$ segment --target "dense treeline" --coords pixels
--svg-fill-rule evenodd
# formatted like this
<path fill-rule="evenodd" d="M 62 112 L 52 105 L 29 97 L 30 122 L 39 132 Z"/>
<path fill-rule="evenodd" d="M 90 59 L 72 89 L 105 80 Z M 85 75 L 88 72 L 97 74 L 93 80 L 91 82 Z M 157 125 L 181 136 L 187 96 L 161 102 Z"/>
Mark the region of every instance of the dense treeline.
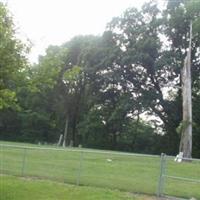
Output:
<path fill-rule="evenodd" d="M 200 25 L 199 21 L 200 1 L 179 0 L 181 1 L 169 1 L 165 9 L 160 10 L 155 2 L 145 3 L 141 10 L 134 8 L 127 9 L 122 16 L 113 18 L 102 36 L 78 36 L 60 46 L 49 46 L 45 56 L 40 56 L 38 64 L 31 66 L 27 63 L 25 56 L 28 49 L 15 36 L 13 23 L 5 6 L 0 3 L 0 67 L 1 72 L 0 89 L 0 139 L 17 141 L 57 143 L 61 134 L 63 135 L 62 144 L 76 146 L 81 145 L 85 147 L 120 150 L 147 153 L 156 153 L 165 152 L 169 154 L 177 154 L 179 145 L 182 114 L 181 79 L 181 73 L 188 44 L 188 34 L 190 20 L 193 21 L 192 60 L 193 115 L 193 153 L 194 157 L 200 157 L 200 50 Z"/>

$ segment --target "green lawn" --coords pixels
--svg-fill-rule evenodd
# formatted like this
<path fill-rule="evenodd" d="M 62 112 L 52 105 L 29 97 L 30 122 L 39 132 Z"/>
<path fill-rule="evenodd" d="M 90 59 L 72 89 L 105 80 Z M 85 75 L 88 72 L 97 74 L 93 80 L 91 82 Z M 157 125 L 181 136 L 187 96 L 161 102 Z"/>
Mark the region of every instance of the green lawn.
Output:
<path fill-rule="evenodd" d="M 57 182 L 48 181 L 40 180 L 25 179 L 7 176 L 1 176 L 0 187 L 0 200 L 57 200 L 112 200 L 137 200 L 134 196 L 128 193 L 122 192 L 115 190 L 104 189 L 92 187 L 80 186 L 75 186 L 67 184 L 61 184 Z M 140 198 L 138 197 L 137 199 L 142 199 L 142 197 Z"/>
<path fill-rule="evenodd" d="M 155 194 L 157 190 L 157 186 L 160 170 L 160 160 L 159 156 L 155 157 L 143 157 L 135 155 L 117 154 L 113 152 L 97 151 L 91 152 L 87 149 L 83 149 L 84 152 L 74 152 L 75 149 L 61 150 L 53 150 L 49 149 L 45 150 L 39 149 L 29 149 L 25 151 L 23 148 L 19 148 L 1 147 L 0 155 L 1 165 L 1 173 L 6 174 L 10 174 L 19 176 L 36 177 L 57 180 L 61 183 L 68 183 L 114 189 L 118 189 L 124 191 L 148 194 Z M 182 197 L 194 197 L 200 200 L 200 184 L 167 179 L 166 178 L 165 191 L 166 194 Z M 200 162 L 182 163 L 175 163 L 172 159 L 168 159 L 167 174 L 170 175 L 179 176 L 189 178 L 194 178 L 200 180 Z M 21 144 L 25 146 L 29 144 Z"/>

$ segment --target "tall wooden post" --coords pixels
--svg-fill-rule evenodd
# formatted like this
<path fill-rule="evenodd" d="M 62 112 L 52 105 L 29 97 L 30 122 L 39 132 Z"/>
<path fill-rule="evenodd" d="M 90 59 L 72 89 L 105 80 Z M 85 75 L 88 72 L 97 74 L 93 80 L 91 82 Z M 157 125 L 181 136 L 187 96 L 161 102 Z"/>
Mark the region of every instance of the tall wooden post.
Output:
<path fill-rule="evenodd" d="M 182 102 L 183 110 L 183 115 L 182 128 L 182 132 L 179 150 L 181 152 L 183 152 L 183 157 L 187 158 L 191 158 L 192 154 L 192 102 L 191 75 L 191 54 L 192 34 L 192 22 L 190 22 L 190 32 L 189 47 L 182 71 L 182 90 L 183 104 Z"/>

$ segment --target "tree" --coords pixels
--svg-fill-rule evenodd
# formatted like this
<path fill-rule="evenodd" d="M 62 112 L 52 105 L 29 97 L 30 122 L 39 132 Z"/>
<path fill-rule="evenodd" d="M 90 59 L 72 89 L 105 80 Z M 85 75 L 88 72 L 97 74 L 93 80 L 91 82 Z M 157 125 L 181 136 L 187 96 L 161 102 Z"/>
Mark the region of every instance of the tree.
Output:
<path fill-rule="evenodd" d="M 112 37 L 116 44 L 121 50 L 115 57 L 114 63 L 122 78 L 121 87 L 127 90 L 137 106 L 132 108 L 132 113 L 137 113 L 138 109 L 140 114 L 144 112 L 148 112 L 158 117 L 162 120 L 164 129 L 168 134 L 165 135 L 168 136 L 171 134 L 169 141 L 164 143 L 170 145 L 165 147 L 171 153 L 177 151 L 178 137 L 174 130 L 179 121 L 179 116 L 173 116 L 171 111 L 179 108 L 174 105 L 174 99 L 165 99 L 163 89 L 169 85 L 169 81 L 173 85 L 173 80 L 179 75 L 175 73 L 176 69 L 172 63 L 171 52 L 163 48 L 162 42 L 160 36 L 163 31 L 163 23 L 164 19 L 158 17 L 161 13 L 154 2 L 149 3 L 144 5 L 141 11 L 133 8 L 126 11 L 122 17 L 116 18 L 109 24 L 109 30 L 111 31 Z M 174 117 L 178 118 L 174 121 Z M 172 133 L 172 128 L 174 129 Z"/>
<path fill-rule="evenodd" d="M 10 108 L 17 108 L 17 102 L 16 93 L 17 83 L 22 77 L 20 76 L 24 76 L 19 72 L 22 71 L 27 65 L 27 64 L 25 56 L 28 49 L 27 48 L 22 42 L 15 37 L 15 31 L 13 21 L 6 6 L 1 2 L 0 3 L 0 58 L 1 56 L 0 63 L 0 110 Z"/>
<path fill-rule="evenodd" d="M 168 10 L 167 10 L 171 17 L 168 21 L 169 27 L 173 30 L 166 33 L 172 41 L 173 47 L 172 51 L 177 54 L 176 58 L 182 66 L 183 70 L 182 77 L 180 74 L 180 85 L 182 85 L 183 101 L 183 120 L 180 124 L 179 128 L 180 128 L 182 133 L 181 137 L 180 146 L 180 150 L 183 154 L 184 157 L 191 157 L 192 147 L 192 115 L 191 110 L 192 106 L 191 97 L 191 82 L 193 86 L 199 74 L 198 70 L 199 66 L 198 60 L 199 54 L 198 50 L 199 44 L 199 23 L 200 3 L 197 1 L 179 1 L 175 2 L 169 1 L 168 6 Z M 193 39 L 192 36 L 192 22 L 194 27 L 193 33 Z M 192 81 L 191 81 L 190 68 L 192 69 Z M 189 45 L 189 50 L 187 50 Z"/>
<path fill-rule="evenodd" d="M 18 65 L 7 74 L 2 88 L 14 92 L 13 102 L 17 99 L 17 105 L 22 109 L 13 111 L 12 107 L 16 103 L 9 103 L 9 98 L 5 101 L 2 117 L 4 126 L 1 130 L 5 133 L 3 138 L 35 142 L 39 141 L 57 143 L 60 134 L 64 134 L 63 146 L 71 144 L 75 146 L 81 144 L 85 147 L 99 148 L 154 153 L 165 152 L 169 154 L 177 154 L 181 135 L 176 130 L 182 119 L 182 78 L 181 73 L 188 46 L 188 40 L 189 22 L 193 20 L 193 36 L 191 53 L 192 67 L 193 122 L 193 154 L 199 157 L 199 113 L 200 64 L 199 60 L 200 30 L 198 1 L 193 7 L 192 1 L 179 0 L 181 1 L 168 1 L 166 8 L 159 10 L 157 5 L 153 0 L 145 4 L 140 10 L 133 8 L 128 9 L 119 17 L 115 17 L 108 25 L 102 36 L 77 36 L 60 46 L 50 46 L 46 51 L 46 55 L 40 57 L 38 64 L 25 69 L 24 65 Z M 142 114 L 153 116 L 151 126 L 142 118 Z M 11 62 L 8 66 L 15 66 L 14 61 L 7 59 L 7 63 Z M 14 79 L 18 81 L 16 85 L 12 84 Z"/>
<path fill-rule="evenodd" d="M 26 81 L 26 76 L 24 72 L 28 67 L 26 56 L 28 50 L 28 46 L 24 44 L 18 39 L 16 38 L 15 31 L 15 27 L 11 16 L 6 6 L 1 2 L 0 3 L 0 62 L 0 130 L 1 134 L 0 135 L 1 139 L 5 138 L 6 139 L 13 139 L 13 140 L 17 138 L 17 134 L 16 132 L 20 130 L 20 125 L 18 119 L 18 111 L 20 111 L 21 107 L 18 100 L 17 96 L 17 92 L 21 89 Z"/>
<path fill-rule="evenodd" d="M 147 111 L 152 115 L 157 116 L 163 123 L 162 125 L 164 133 L 163 140 L 163 150 L 168 153 L 173 154 L 177 152 L 180 135 L 175 131 L 181 120 L 182 115 L 181 98 L 181 85 L 182 81 L 180 76 L 183 63 L 188 45 L 187 35 L 189 28 L 189 24 L 191 17 L 196 19 L 199 11 L 195 6 L 195 12 L 184 12 L 188 10 L 188 4 L 183 1 L 169 1 L 166 9 L 162 11 L 158 9 L 156 4 L 153 1 L 144 5 L 140 12 L 139 10 L 133 8 L 126 11 L 123 16 L 114 19 L 108 26 L 115 44 L 121 49 L 112 61 L 120 73 L 123 80 L 122 88 L 126 88 L 132 95 L 137 98 L 136 102 L 141 102 L 141 112 Z M 196 69 L 199 67 L 198 58 L 199 35 L 196 31 L 193 41 L 192 57 L 193 65 L 193 70 L 197 71 Z M 170 88 L 175 95 L 166 97 L 166 88 Z"/>
<path fill-rule="evenodd" d="M 182 132 L 180 144 L 179 151 L 183 153 L 183 157 L 187 158 L 191 158 L 192 154 L 192 99 L 191 92 L 192 94 L 191 81 L 191 52 L 192 32 L 192 23 L 191 21 L 190 28 L 190 35 L 189 48 L 182 71 L 182 87 L 183 107 L 183 115 L 182 128 Z"/>
<path fill-rule="evenodd" d="M 77 133 L 77 125 L 79 121 L 81 111 L 84 107 L 85 102 L 84 98 L 86 98 L 85 92 L 85 88 L 88 81 L 88 75 L 87 62 L 90 61 L 85 59 L 88 53 L 93 49 L 96 44 L 98 37 L 88 36 L 80 36 L 74 38 L 70 41 L 66 43 L 59 47 L 49 47 L 45 56 L 41 57 L 38 66 L 36 66 L 36 77 L 35 81 L 42 92 L 44 88 L 46 88 L 54 93 L 54 97 L 52 98 L 53 104 L 52 108 L 58 121 L 65 121 L 65 124 L 61 122 L 63 128 L 60 127 L 64 135 L 63 146 L 71 144 L 76 146 L 79 143 Z"/>

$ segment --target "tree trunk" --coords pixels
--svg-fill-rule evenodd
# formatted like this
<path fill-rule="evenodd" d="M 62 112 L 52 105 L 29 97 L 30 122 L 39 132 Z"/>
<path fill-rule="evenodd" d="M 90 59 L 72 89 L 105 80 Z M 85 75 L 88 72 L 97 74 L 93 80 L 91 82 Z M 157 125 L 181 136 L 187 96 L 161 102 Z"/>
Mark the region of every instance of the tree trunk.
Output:
<path fill-rule="evenodd" d="M 60 146 L 63 138 L 63 134 L 61 134 L 58 141 L 57 146 Z"/>
<path fill-rule="evenodd" d="M 192 22 L 190 25 L 190 34 L 189 49 L 185 60 L 184 65 L 182 72 L 182 87 L 183 105 L 182 103 L 183 109 L 183 115 L 182 128 L 182 132 L 179 150 L 181 152 L 183 152 L 183 157 L 187 158 L 191 158 L 192 154 L 192 108 L 191 81 L 191 49 L 192 29 Z"/>
<path fill-rule="evenodd" d="M 136 141 L 138 134 L 138 128 L 140 120 L 140 113 L 138 109 L 137 118 L 135 130 L 134 137 L 132 141 L 132 149 L 134 152 L 135 148 Z"/>
<path fill-rule="evenodd" d="M 69 117 L 69 116 L 67 113 L 65 127 L 64 134 L 63 143 L 63 147 L 66 147 L 66 142 L 68 131 Z"/>
<path fill-rule="evenodd" d="M 113 147 L 111 147 L 115 150 L 117 150 L 117 132 L 114 132 L 113 135 L 113 143 L 112 141 L 113 145 L 112 143 Z"/>
<path fill-rule="evenodd" d="M 73 146 L 76 146 L 76 131 L 77 121 L 76 117 L 77 117 L 75 114 L 72 126 L 72 136 Z"/>

